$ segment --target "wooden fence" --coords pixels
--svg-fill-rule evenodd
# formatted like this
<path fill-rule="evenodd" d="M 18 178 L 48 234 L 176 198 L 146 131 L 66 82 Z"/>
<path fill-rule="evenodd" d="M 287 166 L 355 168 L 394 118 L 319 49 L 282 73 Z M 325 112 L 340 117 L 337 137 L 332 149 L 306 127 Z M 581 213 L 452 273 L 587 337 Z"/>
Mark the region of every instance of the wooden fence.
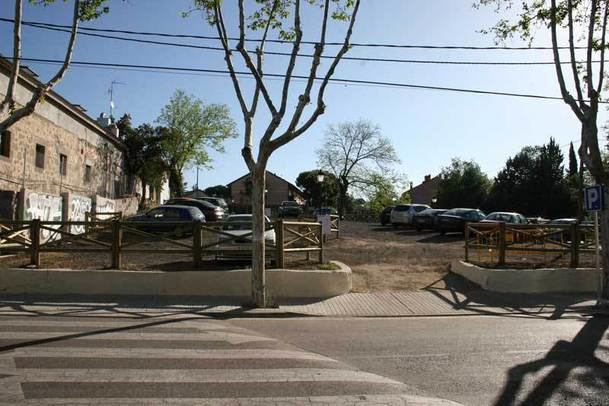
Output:
<path fill-rule="evenodd" d="M 467 223 L 465 230 L 465 261 L 487 266 L 541 267 L 548 266 L 575 267 L 586 266 L 592 266 L 595 252 L 594 226 L 572 224 L 571 225 L 534 224 L 478 223 Z"/>
<path fill-rule="evenodd" d="M 220 222 L 208 223 L 196 221 L 192 222 L 146 221 L 147 222 L 124 221 L 116 218 L 111 220 L 97 221 L 73 221 L 67 222 L 32 220 L 28 221 L 0 221 L 0 253 L 24 252 L 30 255 L 30 265 L 39 267 L 41 263 L 41 254 L 48 252 L 81 253 L 95 253 L 108 254 L 112 268 L 121 269 L 123 254 L 186 254 L 191 256 L 195 267 L 200 267 L 204 258 L 251 258 L 251 240 L 252 234 L 250 222 Z M 304 253 L 309 261 L 311 253 L 317 254 L 319 264 L 324 262 L 324 242 L 320 223 L 279 220 L 273 223 L 267 223 L 265 235 L 266 259 L 270 259 L 279 268 L 285 267 L 287 253 Z M 241 225 L 246 226 L 239 231 L 233 231 Z M 43 232 L 48 234 L 48 238 L 41 238 Z M 271 237 L 273 231 L 275 235 L 274 241 Z M 85 231 L 77 233 L 75 229 Z"/>

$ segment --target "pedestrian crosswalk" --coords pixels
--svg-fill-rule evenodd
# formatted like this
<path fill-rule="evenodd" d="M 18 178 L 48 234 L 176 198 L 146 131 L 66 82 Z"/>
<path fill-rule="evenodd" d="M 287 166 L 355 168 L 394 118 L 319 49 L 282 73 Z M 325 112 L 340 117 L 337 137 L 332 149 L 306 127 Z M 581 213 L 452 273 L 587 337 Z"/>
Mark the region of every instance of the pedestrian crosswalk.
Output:
<path fill-rule="evenodd" d="M 408 395 L 409 388 L 402 383 L 374 374 L 358 370 L 328 357 L 302 350 L 234 326 L 224 321 L 201 317 L 181 317 L 176 315 L 143 319 L 80 317 L 29 317 L 17 316 L 0 316 L 0 405 L 17 404 L 46 405 L 188 405 L 351 404 L 450 404 L 439 400 L 430 401 Z"/>

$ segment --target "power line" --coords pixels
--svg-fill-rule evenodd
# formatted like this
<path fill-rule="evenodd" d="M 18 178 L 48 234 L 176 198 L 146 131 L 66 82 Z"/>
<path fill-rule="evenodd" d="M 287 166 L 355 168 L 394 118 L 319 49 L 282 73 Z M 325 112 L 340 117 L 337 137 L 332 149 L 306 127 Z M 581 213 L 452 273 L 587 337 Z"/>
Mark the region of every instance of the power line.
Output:
<path fill-rule="evenodd" d="M 339 78 L 332 78 L 328 81 L 332 83 L 350 85 L 348 84 L 361 85 L 380 86 L 428 90 L 433 90 L 477 94 L 515 97 L 547 100 L 556 100 L 563 101 L 562 97 L 519 93 L 448 87 L 412 84 L 392 82 L 363 80 Z M 231 72 L 227 70 L 163 66 L 153 65 L 121 64 L 113 63 L 78 61 L 74 61 L 70 63 L 75 66 L 81 66 L 111 68 L 143 69 L 149 71 L 180 72 L 193 72 L 213 74 L 222 74 L 227 75 Z M 20 58 L 21 61 L 39 63 L 44 63 L 63 64 L 62 60 L 45 59 L 35 58 Z M 285 78 L 284 74 L 265 73 L 264 76 L 271 78 Z M 240 76 L 251 76 L 251 72 L 247 71 L 236 71 L 235 73 Z M 308 76 L 294 75 L 291 78 L 304 80 L 308 79 Z M 609 102 L 600 101 L 599 103 L 605 104 Z M 322 78 L 316 78 L 317 82 Z"/>
<path fill-rule="evenodd" d="M 554 65 L 554 61 L 529 61 L 523 62 L 503 61 L 499 62 L 495 61 L 467 61 L 431 60 L 388 58 L 362 57 L 345 56 L 341 58 L 348 61 L 369 62 L 402 63 L 407 64 L 428 64 L 451 65 L 470 65 L 493 66 L 527 66 Z M 196 49 L 216 51 L 224 52 L 224 48 L 220 47 L 198 45 L 152 40 L 148 40 L 85 32 L 81 32 L 80 35 L 108 39 L 123 41 L 156 45 Z M 58 28 L 32 23 L 31 27 L 59 32 L 70 33 L 69 29 Z M 273 51 L 265 51 L 266 55 L 284 56 L 289 57 L 292 53 Z M 314 54 L 305 54 L 299 53 L 298 56 L 303 57 L 312 58 Z M 321 59 L 334 59 L 334 56 L 325 55 L 321 55 Z M 10 19 L 0 18 L 0 22 L 4 22 Z M 570 64 L 570 61 L 562 61 L 561 64 Z M 600 63 L 600 60 L 594 60 L 593 63 Z M 235 48 L 231 51 L 237 51 Z M 584 63 L 579 61 L 576 63 Z"/>
<path fill-rule="evenodd" d="M 456 50 L 552 50 L 552 47 L 532 46 L 473 46 L 451 45 L 426 45 L 402 44 L 380 43 L 351 43 L 351 47 L 391 48 L 416 49 L 433 49 Z M 174 38 L 183 38 L 213 40 L 219 40 L 220 38 L 216 36 L 210 36 L 191 34 L 176 34 L 160 32 L 139 31 L 116 29 L 104 29 L 85 27 L 79 27 L 79 30 L 95 32 L 118 33 L 133 35 L 148 36 L 154 36 Z M 71 26 L 35 21 L 22 21 L 22 25 L 37 26 L 44 26 L 58 28 L 71 28 Z M 292 41 L 277 39 L 266 39 L 267 43 L 288 44 L 292 44 Z M 325 45 L 332 46 L 342 46 L 343 42 L 326 42 Z M 301 44 L 312 45 L 318 44 L 314 41 L 301 41 Z M 253 39 L 247 38 L 246 42 L 260 42 L 262 39 Z M 0 18 L 0 21 L 10 22 L 14 22 L 14 19 L 4 18 Z M 228 39 L 232 41 L 238 41 L 240 38 L 232 37 Z M 575 49 L 587 49 L 587 47 L 581 46 L 576 46 Z M 570 49 L 566 45 L 557 49 Z"/>

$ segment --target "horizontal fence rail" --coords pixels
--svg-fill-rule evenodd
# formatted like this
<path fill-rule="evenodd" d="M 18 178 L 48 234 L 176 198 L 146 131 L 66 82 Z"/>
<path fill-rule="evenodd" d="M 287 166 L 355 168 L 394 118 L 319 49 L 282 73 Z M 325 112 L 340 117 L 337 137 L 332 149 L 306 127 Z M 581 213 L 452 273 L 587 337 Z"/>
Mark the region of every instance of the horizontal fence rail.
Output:
<path fill-rule="evenodd" d="M 239 259 L 252 258 L 252 222 L 151 221 L 128 221 L 115 217 L 108 220 L 93 220 L 88 215 L 86 221 L 43 221 L 36 219 L 28 221 L 0 220 L 0 253 L 26 252 L 30 257 L 30 265 L 39 267 L 41 263 L 41 254 L 53 252 L 66 253 L 105 253 L 109 256 L 111 267 L 119 270 L 123 265 L 123 255 L 128 254 L 190 255 L 195 267 L 200 267 L 204 257 Z M 289 253 L 305 253 L 308 261 L 312 252 L 318 254 L 319 263 L 324 263 L 324 241 L 321 223 L 279 220 L 275 222 L 267 222 L 265 226 L 265 257 L 281 268 L 285 267 L 285 256 Z M 120 213 L 102 213 L 106 215 L 110 214 L 120 216 Z"/>
<path fill-rule="evenodd" d="M 577 268 L 583 265 L 592 266 L 595 249 L 594 226 L 575 224 L 568 225 L 550 224 L 517 224 L 495 223 L 468 223 L 465 228 L 465 261 L 488 266 L 500 266 L 532 267 L 555 266 Z"/>

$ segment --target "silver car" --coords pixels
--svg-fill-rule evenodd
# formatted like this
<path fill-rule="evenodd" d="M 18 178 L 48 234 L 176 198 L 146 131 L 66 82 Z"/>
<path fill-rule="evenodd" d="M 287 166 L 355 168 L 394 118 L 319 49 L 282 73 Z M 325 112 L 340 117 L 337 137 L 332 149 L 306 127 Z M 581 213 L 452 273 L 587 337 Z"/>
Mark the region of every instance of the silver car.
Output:
<path fill-rule="evenodd" d="M 423 204 L 401 204 L 395 206 L 391 212 L 390 218 L 392 226 L 396 227 L 400 225 L 412 225 L 413 221 L 414 215 L 426 209 L 430 208 L 430 206 Z"/>

